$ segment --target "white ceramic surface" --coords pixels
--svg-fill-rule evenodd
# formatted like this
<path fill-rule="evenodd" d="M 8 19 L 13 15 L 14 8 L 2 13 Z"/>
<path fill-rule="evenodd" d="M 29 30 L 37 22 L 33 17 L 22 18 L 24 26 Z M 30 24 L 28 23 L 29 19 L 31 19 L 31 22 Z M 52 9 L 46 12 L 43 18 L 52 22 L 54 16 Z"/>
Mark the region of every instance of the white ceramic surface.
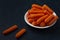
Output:
<path fill-rule="evenodd" d="M 35 26 L 30 23 L 27 21 L 27 17 L 28 11 L 27 11 L 24 16 L 24 19 L 26 23 L 32 27 L 41 29 L 48 28 L 52 26 L 57 22 L 55 21 L 52 25 L 43 27 L 39 26 Z M 53 14 L 54 15 L 56 16 L 56 13 L 54 11 Z"/>

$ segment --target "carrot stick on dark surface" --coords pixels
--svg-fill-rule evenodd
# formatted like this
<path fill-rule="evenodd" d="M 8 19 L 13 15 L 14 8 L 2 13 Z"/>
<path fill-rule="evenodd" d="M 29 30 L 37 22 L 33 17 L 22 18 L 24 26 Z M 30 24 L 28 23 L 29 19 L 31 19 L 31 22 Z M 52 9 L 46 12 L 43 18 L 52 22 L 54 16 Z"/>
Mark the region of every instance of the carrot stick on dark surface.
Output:
<path fill-rule="evenodd" d="M 8 34 L 13 31 L 17 29 L 19 27 L 16 25 L 14 25 L 10 27 L 2 32 L 4 34 Z"/>
<path fill-rule="evenodd" d="M 26 31 L 26 29 L 22 28 L 24 29 L 22 29 L 18 32 L 17 32 L 15 36 L 17 37 L 15 38 L 18 38 L 22 36 Z"/>

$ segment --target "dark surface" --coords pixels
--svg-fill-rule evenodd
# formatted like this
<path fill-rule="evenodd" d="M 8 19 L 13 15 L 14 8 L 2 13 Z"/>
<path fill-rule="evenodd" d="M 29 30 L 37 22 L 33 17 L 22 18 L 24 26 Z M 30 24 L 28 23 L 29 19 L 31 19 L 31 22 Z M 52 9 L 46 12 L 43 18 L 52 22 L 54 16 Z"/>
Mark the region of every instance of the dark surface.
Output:
<path fill-rule="evenodd" d="M 52 8 L 60 18 L 60 1 L 58 0 L 0 0 L 0 40 L 60 40 L 60 19 L 58 20 L 56 24 L 52 27 L 47 29 L 42 30 L 40 29 L 36 29 L 29 26 L 25 23 L 24 19 L 24 15 L 26 11 L 30 8 L 33 3 L 36 3 L 41 5 L 46 4 Z M 2 34 L 2 31 L 9 27 L 10 26 L 15 25 L 13 24 L 17 24 L 19 28 L 17 28 L 19 29 L 5 36 Z M 24 28 L 24 26 L 27 30 L 26 33 L 21 37 L 18 39 L 15 38 L 15 34 L 22 28 Z"/>

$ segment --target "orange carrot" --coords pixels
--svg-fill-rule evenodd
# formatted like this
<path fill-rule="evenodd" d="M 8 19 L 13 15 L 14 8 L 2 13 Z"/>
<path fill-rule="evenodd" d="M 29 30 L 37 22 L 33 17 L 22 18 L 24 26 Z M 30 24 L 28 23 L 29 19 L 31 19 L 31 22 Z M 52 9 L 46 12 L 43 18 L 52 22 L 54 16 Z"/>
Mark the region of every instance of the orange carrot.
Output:
<path fill-rule="evenodd" d="M 30 18 L 40 17 L 44 15 L 45 14 L 31 14 L 27 17 Z"/>
<path fill-rule="evenodd" d="M 42 7 L 41 6 L 36 4 L 32 4 L 32 8 L 33 8 L 36 7 L 34 8 L 42 9 Z"/>
<path fill-rule="evenodd" d="M 41 17 L 32 18 L 35 20 L 33 21 L 38 21 L 36 20 L 40 18 Z"/>
<path fill-rule="evenodd" d="M 29 13 L 33 13 L 34 10 L 34 12 L 37 11 L 41 10 L 36 8 L 32 8 L 28 10 Z"/>
<path fill-rule="evenodd" d="M 46 10 L 44 12 L 45 16 L 46 14 L 50 15 L 51 13 Z"/>
<path fill-rule="evenodd" d="M 44 15 L 44 16 L 40 18 L 37 20 L 37 24 L 41 23 L 47 16 L 48 18 L 48 15 Z"/>
<path fill-rule="evenodd" d="M 54 17 L 54 16 L 55 15 L 51 15 L 49 16 L 44 20 L 46 24 L 47 23 Z"/>
<path fill-rule="evenodd" d="M 42 8 L 49 11 L 51 13 L 53 13 L 53 10 L 50 8 L 45 4 L 44 4 Z"/>
<path fill-rule="evenodd" d="M 18 38 L 22 36 L 26 31 L 26 29 L 22 28 L 24 29 L 22 29 L 17 33 L 16 34 L 16 38 Z"/>
<path fill-rule="evenodd" d="M 30 9 L 35 11 L 39 10 L 37 11 L 42 10 L 34 7 Z"/>
<path fill-rule="evenodd" d="M 46 26 L 47 25 L 43 22 L 41 22 L 40 25 L 42 27 Z"/>
<path fill-rule="evenodd" d="M 38 24 L 34 21 L 31 23 L 36 26 Z"/>
<path fill-rule="evenodd" d="M 51 21 L 46 24 L 49 25 L 50 25 L 55 22 L 58 18 L 58 16 L 53 16 L 55 17 L 51 20 L 49 20 Z"/>
<path fill-rule="evenodd" d="M 30 18 L 29 20 L 28 18 L 28 22 L 32 23 L 34 20 Z"/>
<path fill-rule="evenodd" d="M 44 13 L 44 10 L 31 10 L 28 12 L 32 14 L 33 13 L 37 14 L 35 13 Z"/>
<path fill-rule="evenodd" d="M 15 25 L 11 26 L 11 27 L 7 29 L 2 32 L 4 34 L 8 34 L 13 31 L 17 29 L 18 28 L 17 25 Z"/>
<path fill-rule="evenodd" d="M 30 14 L 35 13 L 33 12 L 34 10 L 32 10 L 32 9 L 27 12 Z"/>

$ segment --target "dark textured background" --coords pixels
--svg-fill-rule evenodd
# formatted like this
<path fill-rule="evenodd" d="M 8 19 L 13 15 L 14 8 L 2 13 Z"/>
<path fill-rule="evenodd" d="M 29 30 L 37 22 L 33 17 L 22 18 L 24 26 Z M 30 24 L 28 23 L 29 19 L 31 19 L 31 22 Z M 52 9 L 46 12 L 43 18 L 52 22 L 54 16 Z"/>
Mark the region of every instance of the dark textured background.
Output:
<path fill-rule="evenodd" d="M 26 11 L 30 8 L 33 3 L 40 4 L 41 5 L 46 4 L 54 10 L 59 17 L 60 17 L 60 1 L 58 0 L 0 0 L 0 40 L 60 40 L 60 25 L 59 25 L 60 23 L 60 19 L 58 20 L 56 24 L 52 27 L 47 29 L 42 30 L 40 29 L 35 29 L 27 25 L 24 20 L 24 15 Z M 10 26 L 15 25 L 13 24 L 17 24 L 19 28 L 17 28 L 19 29 L 5 36 L 2 34 L 3 33 L 1 32 Z M 26 32 L 23 36 L 18 39 L 15 38 L 15 34 L 22 28 L 24 27 L 28 30 Z"/>

